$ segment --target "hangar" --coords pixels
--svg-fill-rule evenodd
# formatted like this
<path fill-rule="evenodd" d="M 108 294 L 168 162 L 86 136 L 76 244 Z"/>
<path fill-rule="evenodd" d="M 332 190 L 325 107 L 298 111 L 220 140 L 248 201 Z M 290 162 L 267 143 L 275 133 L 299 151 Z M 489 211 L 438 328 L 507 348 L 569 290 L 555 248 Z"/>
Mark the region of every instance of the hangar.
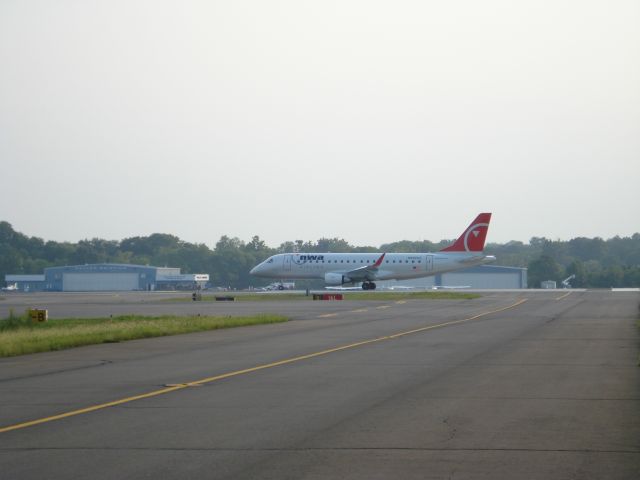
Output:
<path fill-rule="evenodd" d="M 398 281 L 378 282 L 378 287 L 410 286 L 421 288 L 464 287 L 476 289 L 527 289 L 527 268 L 487 265 L 482 265 L 467 269 L 459 270 L 428 277 Z"/>
<path fill-rule="evenodd" d="M 94 291 L 142 291 L 188 289 L 203 288 L 209 279 L 209 274 L 181 274 L 180 268 L 145 266 L 139 265 L 102 263 L 44 268 L 44 275 L 5 275 L 5 281 L 9 284 L 16 284 L 19 291 L 87 292 Z"/>

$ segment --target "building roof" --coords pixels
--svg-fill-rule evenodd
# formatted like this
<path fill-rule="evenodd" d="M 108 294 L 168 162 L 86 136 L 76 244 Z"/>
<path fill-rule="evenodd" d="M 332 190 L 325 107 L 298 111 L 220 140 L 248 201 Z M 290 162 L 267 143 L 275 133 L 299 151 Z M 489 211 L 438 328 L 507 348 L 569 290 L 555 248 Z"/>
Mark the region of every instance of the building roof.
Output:
<path fill-rule="evenodd" d="M 5 282 L 45 282 L 45 275 L 23 274 L 9 274 L 5 275 Z"/>
<path fill-rule="evenodd" d="M 135 269 L 156 269 L 159 267 L 147 265 L 128 264 L 108 263 L 97 263 L 95 264 L 88 264 L 70 265 L 49 267 L 45 268 L 45 271 L 53 269 L 81 270 L 112 270 Z"/>

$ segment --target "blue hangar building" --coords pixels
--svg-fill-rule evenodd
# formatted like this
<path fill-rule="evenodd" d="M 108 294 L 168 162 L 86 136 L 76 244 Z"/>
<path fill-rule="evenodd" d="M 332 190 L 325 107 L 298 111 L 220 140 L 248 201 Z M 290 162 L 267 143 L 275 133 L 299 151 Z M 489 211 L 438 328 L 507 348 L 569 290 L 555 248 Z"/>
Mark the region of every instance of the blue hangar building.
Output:
<path fill-rule="evenodd" d="M 209 279 L 209 274 L 182 274 L 179 268 L 147 266 L 139 265 L 102 263 L 44 268 L 44 275 L 6 275 L 5 280 L 8 285 L 16 285 L 18 291 L 84 292 L 107 291 L 147 291 L 203 288 Z"/>

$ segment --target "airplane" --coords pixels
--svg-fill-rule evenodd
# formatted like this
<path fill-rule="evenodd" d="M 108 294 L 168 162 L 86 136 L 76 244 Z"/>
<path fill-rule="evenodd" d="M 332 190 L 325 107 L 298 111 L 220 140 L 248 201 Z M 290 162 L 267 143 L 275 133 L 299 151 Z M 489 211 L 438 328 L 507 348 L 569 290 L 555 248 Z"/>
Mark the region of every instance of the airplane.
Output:
<path fill-rule="evenodd" d="M 495 257 L 483 253 L 485 241 L 492 213 L 480 213 L 453 244 L 435 253 L 383 253 L 379 255 L 375 253 L 285 253 L 273 255 L 250 270 L 250 274 L 257 277 L 287 279 L 324 279 L 325 285 L 336 287 L 361 283 L 362 290 L 373 290 L 377 287 L 375 281 L 413 279 L 471 267 L 495 261 Z"/>
<path fill-rule="evenodd" d="M 295 283 L 293 282 L 275 282 L 263 288 L 264 291 L 285 290 L 291 290 L 295 289 Z"/>
<path fill-rule="evenodd" d="M 18 290 L 17 283 L 13 283 L 15 284 L 9 284 L 1 289 L 3 291 L 16 291 Z"/>

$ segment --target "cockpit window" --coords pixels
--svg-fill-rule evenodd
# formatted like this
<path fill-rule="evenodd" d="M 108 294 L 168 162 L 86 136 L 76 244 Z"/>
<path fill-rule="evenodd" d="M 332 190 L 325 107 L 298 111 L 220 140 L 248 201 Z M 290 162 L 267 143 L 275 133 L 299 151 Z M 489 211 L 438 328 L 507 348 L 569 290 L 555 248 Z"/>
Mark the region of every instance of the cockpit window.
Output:
<path fill-rule="evenodd" d="M 266 263 L 273 263 L 274 259 L 273 258 L 269 258 Z"/>

